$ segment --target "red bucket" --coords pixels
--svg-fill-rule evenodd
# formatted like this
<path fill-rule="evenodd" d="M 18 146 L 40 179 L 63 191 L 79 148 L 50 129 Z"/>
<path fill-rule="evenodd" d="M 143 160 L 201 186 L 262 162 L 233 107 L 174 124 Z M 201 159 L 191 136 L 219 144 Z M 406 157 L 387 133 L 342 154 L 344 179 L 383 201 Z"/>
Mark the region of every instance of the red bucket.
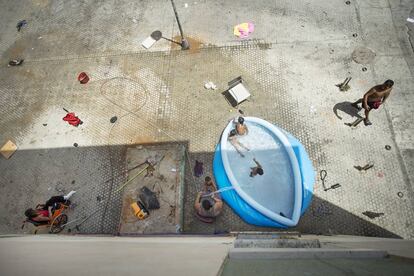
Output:
<path fill-rule="evenodd" d="M 85 72 L 81 72 L 78 77 L 78 81 L 82 84 L 85 84 L 89 81 L 89 77 Z"/>

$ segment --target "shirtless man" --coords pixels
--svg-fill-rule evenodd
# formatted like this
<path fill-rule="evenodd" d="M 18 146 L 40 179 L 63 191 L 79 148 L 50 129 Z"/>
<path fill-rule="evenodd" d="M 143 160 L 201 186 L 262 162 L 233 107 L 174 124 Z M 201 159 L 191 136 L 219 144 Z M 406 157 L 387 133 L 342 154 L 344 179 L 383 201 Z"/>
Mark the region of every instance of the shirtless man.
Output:
<path fill-rule="evenodd" d="M 236 129 L 238 135 L 244 135 L 248 134 L 248 129 L 246 125 L 244 123 L 244 118 L 240 116 L 237 121 L 235 129 Z"/>
<path fill-rule="evenodd" d="M 228 138 L 228 140 L 233 146 L 239 154 L 243 157 L 245 157 L 243 153 L 242 152 L 242 148 L 248 151 L 251 150 L 238 141 L 237 137 L 237 133 L 236 129 L 234 129 L 230 131 Z"/>
<path fill-rule="evenodd" d="M 389 96 L 395 81 L 390 80 L 386 80 L 383 84 L 372 87 L 368 92 L 364 94 L 363 98 L 362 98 L 351 104 L 354 108 L 360 109 L 357 104 L 361 103 L 363 108 L 365 109 L 365 117 L 364 122 L 367 126 L 373 124 L 369 120 L 369 112 L 373 109 L 379 109 L 380 105 L 384 103 Z"/>

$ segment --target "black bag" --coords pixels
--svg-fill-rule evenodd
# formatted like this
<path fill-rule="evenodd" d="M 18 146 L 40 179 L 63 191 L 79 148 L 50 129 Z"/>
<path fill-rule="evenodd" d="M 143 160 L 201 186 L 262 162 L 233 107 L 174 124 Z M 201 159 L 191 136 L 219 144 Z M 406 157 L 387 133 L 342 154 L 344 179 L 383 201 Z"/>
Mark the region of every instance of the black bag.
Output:
<path fill-rule="evenodd" d="M 141 192 L 139 195 L 139 197 L 141 201 L 145 206 L 146 208 L 150 210 L 155 209 L 159 209 L 160 207 L 160 205 L 155 193 L 145 186 L 141 188 Z"/>

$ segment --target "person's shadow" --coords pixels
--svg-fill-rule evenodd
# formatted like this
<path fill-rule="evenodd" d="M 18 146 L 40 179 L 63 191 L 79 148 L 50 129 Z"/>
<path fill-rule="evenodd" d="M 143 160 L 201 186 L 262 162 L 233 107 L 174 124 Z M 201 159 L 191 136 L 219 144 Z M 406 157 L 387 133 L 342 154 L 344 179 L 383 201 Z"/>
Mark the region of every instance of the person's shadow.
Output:
<path fill-rule="evenodd" d="M 364 118 L 357 113 L 361 110 L 354 108 L 351 104 L 351 102 L 346 101 L 344 102 L 338 103 L 334 105 L 333 110 L 333 111 L 337 118 L 340 118 L 338 119 L 342 120 L 342 118 L 339 114 L 338 116 L 338 110 L 339 110 L 351 116 L 352 117 L 356 117 L 357 119 Z"/>

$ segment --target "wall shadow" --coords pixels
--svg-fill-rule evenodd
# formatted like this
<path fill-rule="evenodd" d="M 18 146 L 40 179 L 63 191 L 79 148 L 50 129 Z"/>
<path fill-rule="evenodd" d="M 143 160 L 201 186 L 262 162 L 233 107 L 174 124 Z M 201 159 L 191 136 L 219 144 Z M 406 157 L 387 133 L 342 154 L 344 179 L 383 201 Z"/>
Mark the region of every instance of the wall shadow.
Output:
<path fill-rule="evenodd" d="M 196 218 L 193 206 L 196 195 L 198 191 L 202 186 L 203 182 L 205 176 L 213 176 L 212 169 L 214 152 L 203 152 L 201 153 L 190 153 L 191 166 L 186 165 L 186 175 L 184 214 L 184 230 L 186 233 L 201 234 L 222 234 L 234 231 L 297 231 L 303 234 L 330 235 L 351 235 L 377 237 L 396 238 L 402 238 L 397 234 L 392 232 L 375 224 L 376 220 L 364 219 L 340 207 L 314 195 L 311 203 L 308 209 L 302 217 L 296 227 L 285 229 L 281 229 L 265 227 L 259 227 L 245 223 L 226 203 L 221 215 L 211 224 L 201 222 Z M 193 168 L 196 160 L 203 162 L 204 166 L 204 174 L 200 177 L 193 177 Z M 326 193 L 335 193 L 335 190 L 331 190 Z"/>
<path fill-rule="evenodd" d="M 123 145 L 84 147 L 80 147 L 19 150 L 8 160 L 0 158 L 0 168 L 2 172 L 0 176 L 0 234 L 7 234 L 30 233 L 30 226 L 21 230 L 21 224 L 24 219 L 24 210 L 44 201 L 51 196 L 66 193 L 72 190 L 78 190 L 72 200 L 75 205 L 74 209 L 68 211 L 69 220 L 80 217 L 96 211 L 95 215 L 81 226 L 80 233 L 99 234 L 117 234 L 121 208 L 121 194 L 112 193 L 114 189 L 126 181 L 125 169 L 127 164 L 126 155 L 127 148 L 141 145 Z M 283 229 L 257 227 L 246 223 L 226 205 L 222 213 L 213 224 L 207 224 L 200 221 L 194 216 L 194 210 L 193 206 L 196 194 L 201 188 L 205 176 L 212 176 L 212 164 L 214 152 L 189 152 L 185 162 L 184 204 L 183 208 L 184 224 L 180 226 L 184 233 L 193 234 L 222 234 L 234 231 L 287 231 Z M 363 219 L 340 207 L 318 197 L 314 197 L 308 210 L 301 219 L 297 227 L 288 230 L 299 231 L 304 234 L 339 234 L 399 238 L 400 236 L 376 225 L 376 220 Z M 203 163 L 203 173 L 201 177 L 194 177 L 195 159 Z M 182 144 L 188 148 L 188 143 L 183 140 Z M 334 189 L 328 193 L 335 193 Z"/>

